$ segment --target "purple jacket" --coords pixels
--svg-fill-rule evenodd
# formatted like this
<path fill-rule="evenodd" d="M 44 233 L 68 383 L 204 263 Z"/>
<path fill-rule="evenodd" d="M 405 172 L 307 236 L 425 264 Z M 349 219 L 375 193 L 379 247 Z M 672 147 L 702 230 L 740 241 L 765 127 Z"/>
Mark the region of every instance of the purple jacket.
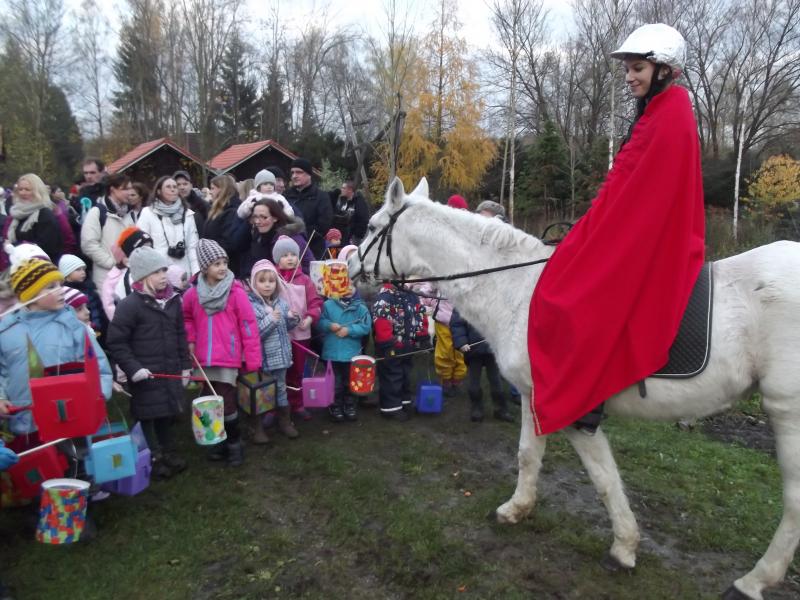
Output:
<path fill-rule="evenodd" d="M 190 288 L 183 297 L 183 313 L 188 344 L 195 343 L 195 353 L 202 366 L 241 368 L 244 362 L 246 372 L 255 371 L 261 367 L 261 349 L 259 333 L 254 312 L 244 289 L 239 281 L 234 280 L 225 309 L 209 317 L 200 303 L 196 287 Z"/>

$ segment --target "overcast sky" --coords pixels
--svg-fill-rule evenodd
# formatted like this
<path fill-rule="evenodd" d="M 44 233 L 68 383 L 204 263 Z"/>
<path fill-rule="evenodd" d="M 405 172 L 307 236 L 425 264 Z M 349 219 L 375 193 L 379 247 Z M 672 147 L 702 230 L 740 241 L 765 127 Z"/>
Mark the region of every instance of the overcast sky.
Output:
<path fill-rule="evenodd" d="M 378 36 L 386 25 L 384 0 L 244 0 L 244 16 L 251 26 L 246 26 L 247 30 L 271 16 L 272 7 L 276 5 L 289 36 L 309 19 L 319 19 L 321 24 L 342 28 L 347 27 L 357 32 Z M 492 45 L 492 33 L 490 0 L 458 0 L 457 16 L 462 25 L 461 34 L 475 50 Z M 399 7 L 408 6 L 409 21 L 417 32 L 426 31 L 434 17 L 437 0 L 398 0 Z M 551 13 L 551 23 L 555 34 L 565 30 L 570 20 L 571 9 L 567 0 L 544 0 Z M 122 13 L 126 5 L 123 0 L 97 0 L 114 30 L 118 30 Z M 67 0 L 67 5 L 74 10 L 79 10 L 81 0 Z"/>

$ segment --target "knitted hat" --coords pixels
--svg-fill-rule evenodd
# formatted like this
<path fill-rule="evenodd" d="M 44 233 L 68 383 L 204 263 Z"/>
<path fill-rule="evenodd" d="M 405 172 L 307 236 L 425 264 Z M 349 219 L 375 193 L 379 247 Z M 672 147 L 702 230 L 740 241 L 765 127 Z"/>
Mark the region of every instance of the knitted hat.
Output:
<path fill-rule="evenodd" d="M 276 275 L 278 295 L 285 298 L 286 292 L 286 283 L 280 275 L 279 275 L 275 266 L 270 260 L 263 259 L 256 262 L 251 269 L 250 284 L 251 289 L 255 291 L 256 279 L 256 275 L 260 272 L 266 270 L 272 271 Z"/>
<path fill-rule="evenodd" d="M 64 299 L 66 304 L 76 309 L 88 303 L 88 297 L 77 289 L 66 286 L 62 286 L 62 290 L 64 293 Z"/>
<path fill-rule="evenodd" d="M 69 275 L 80 268 L 86 268 L 86 264 L 83 260 L 76 256 L 71 254 L 65 254 L 59 259 L 58 266 L 59 270 L 66 279 Z"/>
<path fill-rule="evenodd" d="M 294 254 L 299 256 L 300 251 L 297 243 L 291 238 L 282 234 L 274 244 L 272 252 L 273 262 L 277 265 L 281 258 L 287 254 Z"/>
<path fill-rule="evenodd" d="M 503 206 L 497 202 L 490 200 L 485 200 L 480 202 L 476 208 L 475 212 L 479 213 L 484 211 L 492 213 L 496 217 L 505 218 L 505 210 Z"/>
<path fill-rule="evenodd" d="M 132 281 L 136 282 L 141 280 L 149 275 L 162 269 L 166 269 L 170 265 L 168 258 L 163 254 L 148 246 L 141 246 L 133 251 L 129 257 L 129 269 Z"/>
<path fill-rule="evenodd" d="M 464 210 L 468 210 L 468 205 L 466 200 L 462 196 L 458 195 L 453 195 L 447 200 L 447 205 L 454 208 Z"/>
<path fill-rule="evenodd" d="M 12 274 L 23 261 L 32 258 L 37 258 L 49 261 L 48 255 L 36 244 L 23 242 L 13 247 L 9 242 L 5 244 L 4 249 L 9 257 L 9 270 Z"/>
<path fill-rule="evenodd" d="M 210 265 L 217 260 L 223 258 L 227 260 L 228 256 L 223 248 L 214 240 L 202 238 L 198 241 L 197 248 L 197 257 L 200 269 L 201 272 L 205 272 Z"/>
<path fill-rule="evenodd" d="M 274 175 L 277 180 L 279 178 L 285 180 L 286 178 L 284 171 L 279 167 L 277 166 L 268 166 L 267 169 L 269 171 Z"/>
<path fill-rule="evenodd" d="M 143 245 L 148 244 L 152 247 L 153 242 L 149 234 L 134 226 L 130 226 L 123 230 L 118 237 L 116 244 L 128 258 L 133 251 Z"/>
<path fill-rule="evenodd" d="M 179 290 L 184 289 L 186 281 L 184 281 L 187 276 L 186 271 L 180 266 L 176 264 L 171 264 L 167 269 L 167 279 L 174 289 Z"/>
<path fill-rule="evenodd" d="M 341 240 L 342 236 L 341 231 L 335 228 L 330 228 L 325 235 L 324 239 L 329 242 L 335 239 Z"/>
<path fill-rule="evenodd" d="M 11 283 L 12 289 L 21 302 L 26 302 L 34 298 L 49 284 L 55 282 L 59 283 L 63 281 L 63 276 L 56 266 L 51 262 L 36 258 L 32 258 L 24 261 L 20 264 L 15 272 L 11 274 Z"/>
<path fill-rule="evenodd" d="M 338 259 L 343 261 L 347 261 L 351 254 L 357 253 L 358 249 L 359 248 L 355 245 L 350 244 L 341 248 L 338 255 Z"/>
<path fill-rule="evenodd" d="M 295 168 L 300 169 L 310 175 L 313 175 L 313 169 L 310 161 L 306 158 L 298 157 L 291 162 L 291 168 Z"/>
<path fill-rule="evenodd" d="M 274 174 L 270 171 L 265 168 L 257 173 L 254 179 L 254 189 L 258 190 L 259 186 L 266 183 L 272 184 L 274 187 L 276 183 L 276 178 Z"/>

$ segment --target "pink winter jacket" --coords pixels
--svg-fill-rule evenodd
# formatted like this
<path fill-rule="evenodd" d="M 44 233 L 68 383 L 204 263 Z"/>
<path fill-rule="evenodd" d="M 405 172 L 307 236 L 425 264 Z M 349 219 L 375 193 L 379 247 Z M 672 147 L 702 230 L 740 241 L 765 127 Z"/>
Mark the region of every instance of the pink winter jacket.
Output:
<path fill-rule="evenodd" d="M 225 309 L 209 317 L 200 303 L 196 287 L 191 287 L 183 297 L 183 312 L 188 344 L 195 344 L 195 353 L 202 366 L 241 368 L 244 362 L 245 370 L 249 372 L 258 370 L 262 363 L 260 338 L 254 312 L 244 289 L 239 281 L 234 280 Z"/>
<path fill-rule="evenodd" d="M 116 306 L 115 290 L 119 281 L 127 271 L 127 268 L 121 269 L 115 265 L 108 273 L 105 278 L 100 292 L 100 295 L 104 311 L 109 321 L 113 320 Z"/>
<path fill-rule="evenodd" d="M 429 316 L 433 316 L 436 322 L 449 326 L 453 309 L 452 303 L 444 299 L 438 300 L 424 296 L 437 296 L 438 292 L 435 287 L 428 283 L 419 285 L 419 291 L 424 295 L 420 297 L 420 301 L 427 309 Z"/>

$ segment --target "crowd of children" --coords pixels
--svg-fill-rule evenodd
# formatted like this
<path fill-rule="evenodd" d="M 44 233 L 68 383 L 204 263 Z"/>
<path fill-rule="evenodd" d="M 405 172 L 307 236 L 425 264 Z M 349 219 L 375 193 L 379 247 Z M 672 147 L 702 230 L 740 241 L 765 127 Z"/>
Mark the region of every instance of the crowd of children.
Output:
<path fill-rule="evenodd" d="M 435 320 L 435 366 L 446 396 L 451 396 L 468 375 L 473 422 L 483 420 L 481 372 L 487 370 L 497 420 L 512 421 L 491 351 L 478 334 L 432 287 L 422 287 L 419 292 L 386 284 L 368 306 L 345 274 L 345 286 L 322 297 L 317 283 L 300 268 L 303 251 L 292 237 L 280 236 L 272 247 L 272 260 L 260 259 L 252 267 L 249 280 L 237 280 L 228 265 L 228 254 L 216 240 L 199 239 L 196 254 L 199 271 L 190 282 L 186 272 L 154 247 L 151 236 L 134 226 L 123 229 L 111 250 L 115 261 L 99 294 L 87 274 L 87 265 L 80 257 L 64 253 L 56 267 L 40 247 L 30 244 L 17 245 L 10 254 L 10 282 L 19 304 L 0 320 L 0 413 L 7 413 L 10 405 L 30 405 L 27 350 L 30 343 L 48 368 L 82 360 L 85 339 L 90 339 L 98 354 L 103 394 L 109 399 L 112 387 L 130 396 L 130 414 L 141 426 L 152 456 L 152 477 L 163 480 L 183 471 L 188 462 L 179 455 L 174 421 L 186 408 L 186 385 L 202 373 L 201 395 L 220 395 L 224 405 L 225 441 L 211 447 L 207 458 L 239 467 L 244 461 L 238 390 L 243 375 L 254 373 L 274 383 L 277 429 L 290 440 L 301 435 L 292 418 L 311 418 L 303 406 L 302 381 L 312 363 L 331 363 L 333 390 L 328 417 L 338 423 L 358 420 L 358 402 L 350 390 L 351 360 L 368 352 L 372 335 L 377 374 L 379 414 L 390 420 L 407 421 L 415 394 L 411 379 L 415 355 L 431 350 L 428 319 Z M 30 410 L 9 417 L 10 430 L 17 436 L 1 451 L 3 460 L 13 460 L 12 453 L 39 445 Z M 329 254 L 345 262 L 357 248 L 342 245 L 335 232 L 327 238 Z M 268 443 L 263 418 L 255 418 L 254 444 Z"/>

